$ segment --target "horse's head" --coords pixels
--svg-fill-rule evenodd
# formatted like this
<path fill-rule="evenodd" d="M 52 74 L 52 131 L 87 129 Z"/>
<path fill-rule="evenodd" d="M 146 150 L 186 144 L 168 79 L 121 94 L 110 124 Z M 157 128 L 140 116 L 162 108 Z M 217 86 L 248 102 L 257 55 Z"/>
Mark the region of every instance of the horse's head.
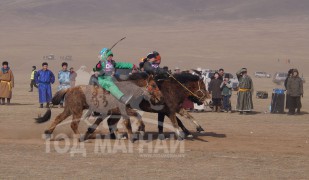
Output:
<path fill-rule="evenodd" d="M 146 89 L 143 91 L 147 92 L 143 96 L 147 98 L 146 99 L 151 101 L 152 104 L 157 104 L 163 102 L 163 96 L 152 75 L 149 75 L 145 73 L 133 73 L 133 74 L 129 76 L 129 79 L 134 81 L 139 87 L 143 87 Z"/>
<path fill-rule="evenodd" d="M 150 95 L 151 96 L 150 99 L 152 103 L 157 104 L 163 102 L 163 95 L 160 90 L 152 75 L 149 75 L 147 79 L 147 82 L 146 87 L 147 91 Z"/>
<path fill-rule="evenodd" d="M 209 93 L 206 89 L 206 88 L 205 84 L 203 80 L 198 77 L 200 76 L 193 75 L 189 73 L 181 73 L 183 74 L 175 75 L 175 77 L 176 79 L 180 85 L 185 91 L 188 98 L 192 101 L 198 104 L 203 104 L 206 99 L 211 97 L 210 96 Z"/>
<path fill-rule="evenodd" d="M 206 89 L 206 87 L 204 82 L 201 78 L 200 80 L 191 82 L 190 85 L 191 83 L 190 89 L 191 87 L 191 92 L 189 92 L 189 98 L 194 102 L 200 105 L 204 103 L 205 100 L 210 98 L 210 94 L 209 93 Z"/>

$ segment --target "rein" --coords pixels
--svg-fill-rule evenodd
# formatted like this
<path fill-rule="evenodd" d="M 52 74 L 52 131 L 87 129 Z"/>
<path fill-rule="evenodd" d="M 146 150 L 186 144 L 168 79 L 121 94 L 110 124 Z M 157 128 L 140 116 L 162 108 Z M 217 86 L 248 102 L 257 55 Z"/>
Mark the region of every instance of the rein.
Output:
<path fill-rule="evenodd" d="M 205 94 L 201 89 L 200 85 L 200 81 L 198 81 L 198 85 L 199 89 L 195 92 L 201 92 L 203 95 L 200 97 L 189 89 L 175 78 L 173 75 L 168 72 L 167 73 L 169 76 L 170 77 L 172 78 L 178 83 L 186 90 L 199 100 L 201 101 L 206 96 Z"/>

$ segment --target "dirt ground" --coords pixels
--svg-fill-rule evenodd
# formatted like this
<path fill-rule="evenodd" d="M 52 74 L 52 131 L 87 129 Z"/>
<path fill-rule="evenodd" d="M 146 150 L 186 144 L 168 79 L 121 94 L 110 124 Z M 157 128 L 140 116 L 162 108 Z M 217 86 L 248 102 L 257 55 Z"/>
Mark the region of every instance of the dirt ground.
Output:
<path fill-rule="evenodd" d="M 40 113 L 44 113 L 45 109 L 39 109 L 37 101 L 37 91 L 31 93 L 27 92 L 29 85 L 25 82 L 16 85 L 12 106 L 0 106 L 0 112 L 1 116 L 0 121 L 0 177 L 7 179 L 62 179 L 66 178 L 75 179 L 115 178 L 120 179 L 175 179 L 265 179 L 308 179 L 309 159 L 309 144 L 308 97 L 303 97 L 303 115 L 295 116 L 289 116 L 285 114 L 269 114 L 268 109 L 270 99 L 263 100 L 254 98 L 255 115 L 240 115 L 236 112 L 231 114 L 225 113 L 201 112 L 192 114 L 205 130 L 204 134 L 194 133 L 194 138 L 185 140 L 180 142 L 169 139 L 163 142 L 156 140 L 156 115 L 147 113 L 143 114 L 146 125 L 147 137 L 153 135 L 153 140 L 146 141 L 142 140 L 137 141 L 132 145 L 126 140 L 92 140 L 83 144 L 84 148 L 73 148 L 73 136 L 67 119 L 55 132 L 55 137 L 62 133 L 69 138 L 61 141 L 45 141 L 42 137 L 43 132 L 50 122 L 38 125 L 34 123 L 34 118 Z M 274 85 L 270 79 L 259 79 L 253 78 L 256 88 L 270 92 Z M 172 135 L 169 121 L 166 119 L 166 136 Z M 195 133 L 195 127 L 186 120 L 182 120 L 191 131 Z M 84 121 L 80 123 L 80 131 L 85 132 L 87 125 Z M 106 122 L 98 129 L 107 134 Z M 53 109 L 52 118 L 62 111 L 60 109 Z M 123 145 L 121 149 L 115 150 L 118 144 Z M 133 128 L 136 128 L 134 117 L 132 118 Z M 235 94 L 231 101 L 235 105 Z M 120 122 L 119 129 L 125 131 Z M 153 145 L 149 152 L 149 142 Z M 305 94 L 309 93 L 305 85 Z M 67 142 L 69 149 L 64 149 Z M 104 141 L 111 142 L 104 145 Z M 108 148 L 103 150 L 97 147 Z M 102 146 L 97 146 L 99 141 Z M 109 147 L 113 151 L 107 151 Z M 176 152 L 172 151 L 175 146 Z"/>

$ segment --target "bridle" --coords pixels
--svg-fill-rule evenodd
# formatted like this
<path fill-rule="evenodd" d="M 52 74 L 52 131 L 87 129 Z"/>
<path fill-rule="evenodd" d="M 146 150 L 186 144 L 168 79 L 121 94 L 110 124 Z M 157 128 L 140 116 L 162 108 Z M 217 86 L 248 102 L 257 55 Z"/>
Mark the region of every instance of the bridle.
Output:
<path fill-rule="evenodd" d="M 148 93 L 153 96 L 154 95 L 155 95 L 154 91 L 150 84 L 149 83 L 152 77 L 151 74 L 150 76 L 149 74 L 147 79 L 145 88 Z M 155 99 L 159 100 L 156 96 Z"/>
<path fill-rule="evenodd" d="M 199 89 L 197 91 L 193 92 L 189 89 L 183 84 L 176 79 L 173 75 L 168 72 L 167 73 L 168 75 L 178 83 L 193 96 L 198 99 L 198 100 L 202 102 L 202 100 L 203 102 L 206 96 L 206 94 L 202 91 L 200 83 L 200 80 L 198 80 L 198 87 Z M 198 96 L 197 93 L 200 92 L 202 93 L 202 96 Z"/>

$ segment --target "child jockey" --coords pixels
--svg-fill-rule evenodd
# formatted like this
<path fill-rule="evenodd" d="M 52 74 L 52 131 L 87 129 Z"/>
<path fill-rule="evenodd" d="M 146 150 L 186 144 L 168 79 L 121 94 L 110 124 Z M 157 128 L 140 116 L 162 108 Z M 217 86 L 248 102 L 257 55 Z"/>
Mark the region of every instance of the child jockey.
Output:
<path fill-rule="evenodd" d="M 108 91 L 121 102 L 125 104 L 128 104 L 132 97 L 132 95 L 124 95 L 114 83 L 113 81 L 113 77 L 115 72 L 115 69 L 132 69 L 136 66 L 131 63 L 119 62 L 115 62 L 113 59 L 113 54 L 111 50 L 106 48 L 103 48 L 100 53 L 99 56 L 100 61 L 97 64 L 93 69 L 93 71 L 98 73 L 98 82 L 101 87 Z"/>

